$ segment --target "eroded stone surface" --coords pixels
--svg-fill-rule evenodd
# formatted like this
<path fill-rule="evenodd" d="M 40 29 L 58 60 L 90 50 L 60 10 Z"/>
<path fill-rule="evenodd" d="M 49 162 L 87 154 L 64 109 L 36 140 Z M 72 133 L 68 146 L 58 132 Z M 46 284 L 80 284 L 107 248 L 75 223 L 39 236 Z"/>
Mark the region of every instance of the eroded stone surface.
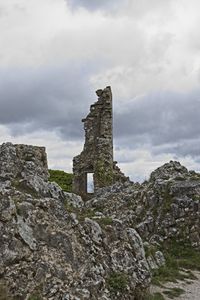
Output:
<path fill-rule="evenodd" d="M 157 245 L 161 244 L 168 239 L 174 239 L 178 241 L 185 241 L 191 242 L 192 246 L 200 248 L 200 175 L 193 171 L 189 171 L 177 161 L 170 161 L 157 169 L 151 174 L 150 179 L 142 184 L 126 183 L 127 184 L 118 183 L 110 187 L 104 188 L 98 193 L 96 197 L 87 202 L 87 207 L 94 207 L 101 210 L 104 215 L 109 217 L 116 218 L 127 224 L 132 224 L 144 241 L 148 242 L 152 245 Z"/>
<path fill-rule="evenodd" d="M 189 171 L 179 163 L 171 161 L 154 171 L 148 180 L 142 184 L 127 182 L 118 182 L 113 185 L 98 190 L 94 197 L 84 203 L 80 196 L 63 192 L 58 185 L 48 182 L 48 172 L 45 152 L 44 148 L 22 145 L 13 145 L 9 143 L 0 146 L 0 283 L 6 283 L 10 293 L 18 299 L 26 299 L 35 293 L 39 293 L 43 299 L 67 299 L 71 300 L 84 299 L 106 300 L 129 299 L 142 299 L 142 296 L 149 287 L 151 274 L 150 269 L 157 269 L 165 263 L 165 259 L 159 249 L 163 242 L 172 239 L 189 242 L 195 247 L 200 248 L 200 204 L 200 174 Z M 123 282 L 123 290 L 113 290 L 110 285 L 110 279 L 114 280 L 118 276 Z M 26 149 L 29 154 L 27 159 Z"/>
<path fill-rule="evenodd" d="M 0 264 L 0 285 L 8 286 L 8 292 L 16 299 L 27 299 L 34 295 L 39 295 L 41 299 L 69 300 L 88 299 L 96 300 L 129 299 L 134 299 L 139 290 L 143 295 L 150 284 L 150 274 L 144 253 L 141 249 L 142 240 L 135 232 L 119 220 L 105 220 L 102 213 L 93 214 L 91 209 L 87 210 L 83 201 L 79 196 L 68 193 L 64 193 L 58 185 L 48 182 L 48 173 L 45 148 L 22 145 L 15 145 L 8 143 L 0 146 Z M 123 290 L 112 290 L 109 285 L 109 280 L 115 273 L 126 279 Z"/>

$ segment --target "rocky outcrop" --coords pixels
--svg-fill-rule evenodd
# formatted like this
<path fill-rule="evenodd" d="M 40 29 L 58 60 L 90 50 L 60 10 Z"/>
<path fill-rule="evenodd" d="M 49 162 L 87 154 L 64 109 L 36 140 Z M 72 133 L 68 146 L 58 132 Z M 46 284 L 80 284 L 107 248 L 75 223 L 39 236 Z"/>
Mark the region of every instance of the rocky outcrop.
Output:
<path fill-rule="evenodd" d="M 155 170 L 151 175 L 150 179 L 142 184 L 127 183 L 125 184 L 119 184 L 100 190 L 98 196 L 87 203 L 87 207 L 103 208 L 103 213 L 106 217 L 108 215 L 113 218 L 117 218 L 127 226 L 133 226 L 141 236 L 145 242 L 152 244 L 158 244 L 168 239 L 174 239 L 191 243 L 195 247 L 200 247 L 200 174 L 188 170 L 178 162 L 172 161 Z"/>
<path fill-rule="evenodd" d="M 15 145 L 8 143 L 0 146 L 0 294 L 7 291 L 11 299 L 67 299 L 72 300 L 93 299 L 102 300 L 129 299 L 142 300 L 150 284 L 151 271 L 165 264 L 165 258 L 160 250 L 164 242 L 170 240 L 189 242 L 192 246 L 200 248 L 200 228 L 199 224 L 200 206 L 200 175 L 183 167 L 180 163 L 172 161 L 155 170 L 151 175 L 149 180 L 142 184 L 128 182 L 115 184 L 98 190 L 95 196 L 85 203 L 80 196 L 64 192 L 57 184 L 48 182 L 48 173 L 46 153 L 44 148 L 24 145 Z"/>
<path fill-rule="evenodd" d="M 48 172 L 45 148 L 6 143 L 0 146 L 0 273 L 0 287 L 7 288 L 8 299 L 61 299 L 65 300 L 100 299 L 104 300 L 115 299 L 142 299 L 150 283 L 150 274 L 141 237 L 132 225 L 117 215 L 112 218 L 112 213 L 108 216 L 94 205 L 90 202 L 91 207 L 87 208 L 79 196 L 63 192 L 57 184 L 48 182 Z"/>
<path fill-rule="evenodd" d="M 200 219 L 200 175 L 192 171 L 190 172 L 184 167 L 180 163 L 171 161 L 171 162 L 159 168 L 151 174 L 150 181 L 143 187 L 143 197 L 142 202 L 144 215 L 141 223 L 137 225 L 138 232 L 149 239 L 158 234 L 163 239 L 173 238 L 177 240 L 190 242 L 194 247 L 200 247 L 200 229 L 199 225 Z"/>

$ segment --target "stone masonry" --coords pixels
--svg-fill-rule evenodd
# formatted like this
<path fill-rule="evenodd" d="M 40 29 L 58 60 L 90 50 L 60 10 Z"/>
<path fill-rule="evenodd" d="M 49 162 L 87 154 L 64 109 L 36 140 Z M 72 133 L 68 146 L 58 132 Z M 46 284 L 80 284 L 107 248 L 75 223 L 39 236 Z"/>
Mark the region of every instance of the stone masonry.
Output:
<path fill-rule="evenodd" d="M 117 166 L 117 162 L 113 161 L 113 124 L 112 101 L 112 94 L 111 87 L 107 86 L 104 90 L 100 89 L 96 91 L 98 98 L 97 102 L 96 102 L 90 106 L 90 111 L 86 118 L 81 121 L 84 123 L 85 137 L 85 141 L 84 148 L 80 155 L 73 158 L 73 171 L 74 175 L 73 186 L 73 192 L 83 196 L 87 194 L 87 173 L 93 173 L 94 187 L 94 191 L 102 187 L 108 186 L 117 181 L 126 181 L 127 179 Z"/>

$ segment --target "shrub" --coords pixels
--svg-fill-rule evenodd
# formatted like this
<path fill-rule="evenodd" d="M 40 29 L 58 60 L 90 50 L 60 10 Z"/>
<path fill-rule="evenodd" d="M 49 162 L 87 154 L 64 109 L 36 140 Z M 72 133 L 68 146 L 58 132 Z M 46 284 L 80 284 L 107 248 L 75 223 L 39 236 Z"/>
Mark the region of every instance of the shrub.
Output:
<path fill-rule="evenodd" d="M 116 293 L 125 291 L 128 283 L 128 279 L 126 274 L 117 272 L 112 272 L 107 280 L 108 289 L 113 293 Z"/>

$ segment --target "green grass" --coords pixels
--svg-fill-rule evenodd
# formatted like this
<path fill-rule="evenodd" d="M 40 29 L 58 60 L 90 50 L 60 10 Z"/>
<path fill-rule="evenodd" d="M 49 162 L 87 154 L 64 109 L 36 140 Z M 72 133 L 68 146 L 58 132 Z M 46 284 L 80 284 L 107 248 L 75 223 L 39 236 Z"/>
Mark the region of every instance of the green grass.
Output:
<path fill-rule="evenodd" d="M 90 209 L 82 209 L 82 210 L 77 212 L 77 216 L 79 221 L 82 222 L 86 221 L 85 220 L 85 218 L 87 218 L 92 219 L 95 215 L 95 211 Z M 94 221 L 96 221 L 95 219 Z"/>
<path fill-rule="evenodd" d="M 151 295 L 151 294 L 146 296 L 144 299 L 145 300 L 165 300 L 165 299 L 161 293 L 155 292 L 157 293 L 155 293 Z"/>
<path fill-rule="evenodd" d="M 193 201 L 198 201 L 199 203 L 200 199 L 200 195 L 194 195 L 193 197 Z"/>
<path fill-rule="evenodd" d="M 171 289 L 163 291 L 164 294 L 168 296 L 168 298 L 173 299 L 178 297 L 184 293 L 185 291 L 183 289 L 179 288 L 171 288 Z"/>
<path fill-rule="evenodd" d="M 109 217 L 104 217 L 94 220 L 98 222 L 100 226 L 104 227 L 108 225 L 112 225 L 113 223 L 113 219 Z"/>
<path fill-rule="evenodd" d="M 185 279 L 185 275 L 182 274 L 178 268 L 176 261 L 168 257 L 166 260 L 166 265 L 161 267 L 153 272 L 153 274 L 152 283 L 156 285 L 163 285 L 161 284 L 169 281 L 174 282 L 178 281 L 176 280 L 178 279 L 183 280 Z"/>
<path fill-rule="evenodd" d="M 112 218 L 108 217 L 96 218 L 96 214 L 97 210 L 99 213 L 99 210 L 87 208 L 78 208 L 74 207 L 67 202 L 67 200 L 64 201 L 64 206 L 67 212 L 70 213 L 74 213 L 77 215 L 77 219 L 82 223 L 85 221 L 85 218 L 93 219 L 96 222 L 103 228 L 107 225 L 112 225 L 113 223 L 113 222 Z"/>
<path fill-rule="evenodd" d="M 173 242 L 168 245 L 167 244 L 168 250 L 172 258 L 176 259 L 178 267 L 181 268 L 189 269 L 194 270 L 200 270 L 200 251 L 191 246 L 189 243 L 179 243 L 175 241 L 171 241 Z"/>
<path fill-rule="evenodd" d="M 118 272 L 114 272 L 110 274 L 110 275 L 107 279 L 107 283 L 108 289 L 109 289 L 111 293 L 115 294 L 119 292 L 121 292 L 121 293 L 125 291 L 127 287 L 128 281 L 127 275 L 123 273 Z"/>
<path fill-rule="evenodd" d="M 152 245 L 148 246 L 144 245 L 144 248 L 146 257 L 153 256 L 154 256 L 156 252 L 158 249 L 157 250 L 156 246 Z"/>
<path fill-rule="evenodd" d="M 161 267 L 153 272 L 152 283 L 158 285 L 162 285 L 162 283 L 169 281 L 175 282 L 178 280 L 195 279 L 195 277 L 190 270 L 200 270 L 200 252 L 192 247 L 190 244 L 179 243 L 175 241 L 172 241 L 164 244 L 162 250 L 166 260 L 166 265 Z"/>
<path fill-rule="evenodd" d="M 6 285 L 2 284 L 0 284 L 0 300 L 12 300 L 12 299 L 8 294 L 8 293 Z"/>
<path fill-rule="evenodd" d="M 85 220 L 85 218 L 93 219 L 95 216 L 96 210 L 89 209 L 83 208 L 79 208 L 81 209 L 74 207 L 67 202 L 67 200 L 64 201 L 64 206 L 67 212 L 70 213 L 75 213 L 77 216 L 77 220 L 78 218 L 79 222 L 83 223 Z M 94 219 L 94 221 L 98 222 L 99 219 Z"/>
<path fill-rule="evenodd" d="M 49 173 L 50 174 L 49 181 L 52 182 L 56 182 L 63 190 L 67 192 L 71 192 L 72 190 L 72 186 L 73 174 L 67 173 L 63 171 L 59 170 L 51 170 L 50 168 Z"/>
<path fill-rule="evenodd" d="M 32 294 L 31 296 L 29 296 L 28 300 L 42 300 L 42 298 L 40 294 L 36 293 Z"/>

